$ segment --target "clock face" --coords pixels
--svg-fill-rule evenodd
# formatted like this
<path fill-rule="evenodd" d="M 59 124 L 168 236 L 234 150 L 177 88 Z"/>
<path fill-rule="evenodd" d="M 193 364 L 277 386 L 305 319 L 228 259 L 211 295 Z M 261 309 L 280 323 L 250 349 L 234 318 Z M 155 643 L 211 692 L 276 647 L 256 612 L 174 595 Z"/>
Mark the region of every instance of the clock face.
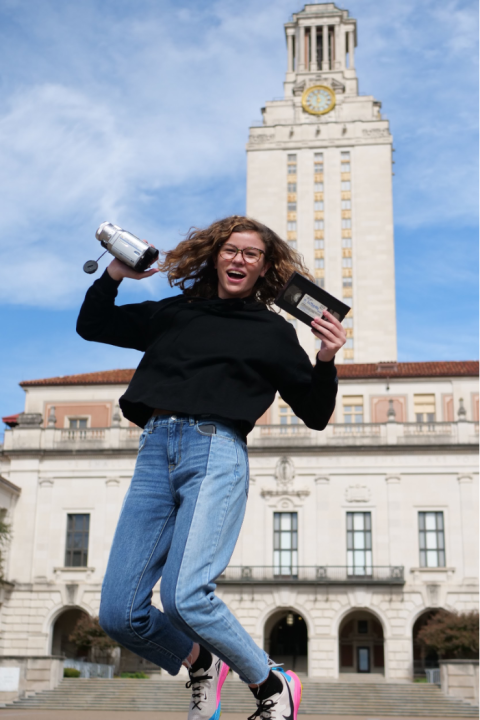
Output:
<path fill-rule="evenodd" d="M 330 112 L 335 107 L 335 93 L 327 86 L 321 85 L 317 85 L 304 90 L 302 97 L 302 106 L 305 111 L 311 114 L 320 115 Z"/>

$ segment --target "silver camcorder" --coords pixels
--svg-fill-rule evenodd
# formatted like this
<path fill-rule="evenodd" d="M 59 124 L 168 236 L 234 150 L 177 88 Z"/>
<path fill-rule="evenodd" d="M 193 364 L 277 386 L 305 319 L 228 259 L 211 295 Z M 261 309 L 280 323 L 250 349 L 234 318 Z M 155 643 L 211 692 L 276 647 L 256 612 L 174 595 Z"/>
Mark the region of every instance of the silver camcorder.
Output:
<path fill-rule="evenodd" d="M 141 240 L 131 233 L 109 222 L 103 222 L 97 230 L 95 235 L 105 249 L 115 257 L 128 266 L 138 272 L 142 272 L 148 268 L 159 256 L 159 251 L 150 245 L 145 241 Z M 95 272 L 98 268 L 98 262 L 91 260 L 85 263 L 83 268 L 86 273 L 91 274 Z"/>

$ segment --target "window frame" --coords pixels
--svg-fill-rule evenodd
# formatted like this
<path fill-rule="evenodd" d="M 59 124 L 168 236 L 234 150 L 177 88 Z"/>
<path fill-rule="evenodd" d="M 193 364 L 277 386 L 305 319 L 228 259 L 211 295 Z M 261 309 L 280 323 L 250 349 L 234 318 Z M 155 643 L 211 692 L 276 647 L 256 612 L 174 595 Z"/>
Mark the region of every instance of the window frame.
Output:
<path fill-rule="evenodd" d="M 89 545 L 91 522 L 91 513 L 67 513 L 66 531 L 65 538 L 65 546 L 64 567 L 88 567 L 88 561 Z M 81 548 L 75 548 L 75 534 L 81 535 Z M 83 518 L 82 529 L 76 527 L 76 518 Z M 80 563 L 74 563 L 75 553 L 80 553 Z M 72 526 L 69 525 L 72 518 Z M 73 542 L 70 541 L 73 536 Z"/>
<path fill-rule="evenodd" d="M 372 577 L 373 571 L 373 553 L 372 530 L 372 511 L 346 511 L 346 537 L 347 559 L 347 575 L 350 577 Z M 355 516 L 363 516 L 363 528 L 355 528 Z M 355 540 L 361 538 L 356 538 L 355 533 L 363 535 L 363 541 L 359 543 L 364 547 L 355 547 Z M 357 558 L 356 553 L 364 553 L 363 564 L 357 564 Z"/>
<path fill-rule="evenodd" d="M 418 511 L 417 521 L 418 525 L 419 561 L 421 568 L 446 568 L 445 528 L 445 517 L 443 511 L 431 510 Z M 431 530 L 426 527 L 426 515 L 435 515 L 435 529 Z M 435 548 L 428 547 L 428 535 L 435 535 Z M 436 557 L 436 564 L 429 564 L 429 553 L 435 553 Z M 441 519 L 440 528 L 437 520 Z"/>
<path fill-rule="evenodd" d="M 298 511 L 274 511 L 273 522 L 273 571 L 274 577 L 298 577 Z M 282 528 L 282 520 L 281 516 L 290 516 L 290 528 L 286 529 Z M 284 538 L 282 536 L 290 535 L 289 547 L 282 547 Z M 285 565 L 283 555 L 285 552 L 290 554 L 289 562 Z"/>

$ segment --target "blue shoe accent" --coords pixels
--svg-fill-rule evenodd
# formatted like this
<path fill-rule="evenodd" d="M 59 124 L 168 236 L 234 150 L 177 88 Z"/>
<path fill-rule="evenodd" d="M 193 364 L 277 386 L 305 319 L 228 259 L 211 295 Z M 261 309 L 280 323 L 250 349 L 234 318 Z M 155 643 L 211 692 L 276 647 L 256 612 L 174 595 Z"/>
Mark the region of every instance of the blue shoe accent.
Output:
<path fill-rule="evenodd" d="M 292 677 L 285 672 L 282 667 L 276 667 L 274 666 L 269 669 L 282 673 L 282 674 L 286 680 L 290 683 L 292 681 Z"/>
<path fill-rule="evenodd" d="M 213 715 L 211 716 L 210 720 L 219 720 L 221 713 L 221 702 Z"/>

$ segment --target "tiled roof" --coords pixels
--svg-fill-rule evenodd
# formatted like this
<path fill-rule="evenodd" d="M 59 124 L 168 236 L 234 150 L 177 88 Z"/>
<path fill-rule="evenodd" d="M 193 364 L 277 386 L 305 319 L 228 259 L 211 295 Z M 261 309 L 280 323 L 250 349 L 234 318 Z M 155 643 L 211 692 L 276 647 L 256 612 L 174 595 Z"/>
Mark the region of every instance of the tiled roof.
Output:
<path fill-rule="evenodd" d="M 13 415 L 2 417 L 2 422 L 9 426 L 9 427 L 13 427 L 17 425 L 18 423 L 18 418 L 20 413 L 18 413 Z"/>
<path fill-rule="evenodd" d="M 479 376 L 479 361 L 430 361 L 428 362 L 383 362 L 372 364 L 339 364 L 337 368 L 339 379 L 419 378 L 473 376 Z"/>
<path fill-rule="evenodd" d="M 444 377 L 469 376 L 478 376 L 479 370 L 479 361 L 433 361 L 431 362 L 390 362 L 371 364 L 339 364 L 337 367 L 339 379 L 362 379 Z M 134 369 L 118 369 L 104 371 L 25 381 L 20 383 L 21 387 L 68 385 L 98 385 L 113 384 L 128 385 L 134 373 Z"/>
<path fill-rule="evenodd" d="M 130 381 L 134 373 L 134 369 L 118 369 L 96 372 L 62 376 L 42 379 L 24 381 L 20 383 L 20 387 L 43 386 L 70 385 L 95 385 L 116 384 L 127 385 Z"/>

